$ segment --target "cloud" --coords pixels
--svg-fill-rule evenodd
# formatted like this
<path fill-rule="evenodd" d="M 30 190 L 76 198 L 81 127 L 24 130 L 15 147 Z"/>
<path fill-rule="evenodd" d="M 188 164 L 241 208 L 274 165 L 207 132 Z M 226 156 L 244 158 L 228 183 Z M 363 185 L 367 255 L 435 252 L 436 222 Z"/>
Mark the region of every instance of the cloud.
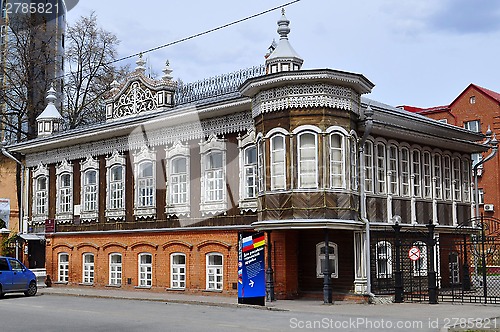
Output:
<path fill-rule="evenodd" d="M 448 0 L 438 11 L 429 17 L 428 27 L 432 29 L 436 29 L 458 34 L 471 33 L 489 33 L 498 31 L 500 28 L 500 2 L 488 0 Z"/>

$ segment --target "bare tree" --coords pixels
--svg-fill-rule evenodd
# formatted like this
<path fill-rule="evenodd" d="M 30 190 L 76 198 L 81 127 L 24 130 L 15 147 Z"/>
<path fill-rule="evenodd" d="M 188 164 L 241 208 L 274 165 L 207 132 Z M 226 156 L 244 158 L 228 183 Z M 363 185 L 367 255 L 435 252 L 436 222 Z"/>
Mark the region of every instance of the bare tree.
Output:
<path fill-rule="evenodd" d="M 67 27 L 66 50 L 65 58 L 67 71 L 64 89 L 65 95 L 65 105 L 63 116 L 68 127 L 72 128 L 91 123 L 105 121 L 104 102 L 104 96 L 111 88 L 111 84 L 114 80 L 124 76 L 128 69 L 124 67 L 117 68 L 114 64 L 117 54 L 116 49 L 120 42 L 115 35 L 98 26 L 96 14 L 92 13 L 89 17 L 83 16 L 72 25 Z"/>

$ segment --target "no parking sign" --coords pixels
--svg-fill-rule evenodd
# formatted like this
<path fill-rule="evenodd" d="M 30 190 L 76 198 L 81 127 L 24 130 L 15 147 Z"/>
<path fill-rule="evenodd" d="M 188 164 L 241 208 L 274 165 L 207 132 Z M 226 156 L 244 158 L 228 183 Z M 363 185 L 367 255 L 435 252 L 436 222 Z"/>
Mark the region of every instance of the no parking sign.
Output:
<path fill-rule="evenodd" d="M 415 246 L 414 246 L 409 250 L 408 255 L 411 261 L 416 261 L 420 259 L 421 252 L 419 248 Z"/>

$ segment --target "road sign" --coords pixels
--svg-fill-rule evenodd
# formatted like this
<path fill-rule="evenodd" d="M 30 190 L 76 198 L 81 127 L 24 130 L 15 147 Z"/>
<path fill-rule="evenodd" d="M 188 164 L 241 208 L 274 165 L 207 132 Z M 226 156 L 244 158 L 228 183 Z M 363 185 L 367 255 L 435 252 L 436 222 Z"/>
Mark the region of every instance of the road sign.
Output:
<path fill-rule="evenodd" d="M 409 250 L 408 255 L 411 261 L 416 261 L 420 259 L 421 252 L 419 248 L 415 246 L 414 246 Z"/>

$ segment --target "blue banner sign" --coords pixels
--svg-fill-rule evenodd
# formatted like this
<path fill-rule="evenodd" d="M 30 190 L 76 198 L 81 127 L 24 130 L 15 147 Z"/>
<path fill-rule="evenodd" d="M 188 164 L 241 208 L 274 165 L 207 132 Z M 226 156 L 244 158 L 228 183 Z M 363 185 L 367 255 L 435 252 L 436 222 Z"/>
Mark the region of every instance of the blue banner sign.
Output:
<path fill-rule="evenodd" d="M 239 303 L 254 304 L 259 304 L 264 305 L 266 292 L 265 275 L 265 237 L 264 233 L 240 233 L 239 236 L 238 267 L 238 293 Z"/>

